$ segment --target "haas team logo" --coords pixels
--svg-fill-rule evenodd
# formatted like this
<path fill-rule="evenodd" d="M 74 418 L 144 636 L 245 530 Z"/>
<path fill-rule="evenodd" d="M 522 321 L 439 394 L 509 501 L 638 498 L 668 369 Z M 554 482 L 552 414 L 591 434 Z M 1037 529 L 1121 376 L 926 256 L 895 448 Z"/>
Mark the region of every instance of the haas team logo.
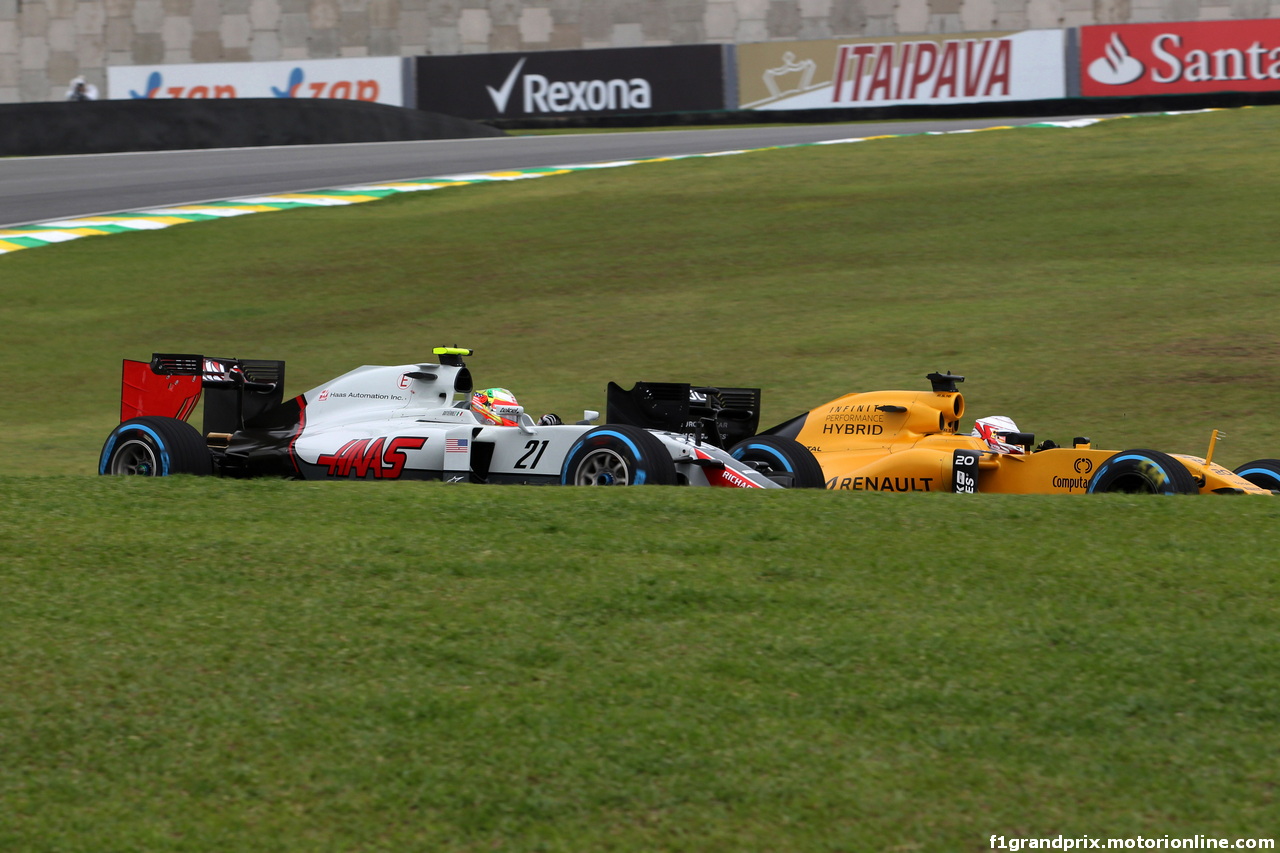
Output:
<path fill-rule="evenodd" d="M 1094 81 L 1107 85 L 1124 85 L 1138 80 L 1145 71 L 1144 64 L 1131 55 L 1118 33 L 1112 33 L 1104 50 L 1104 55 L 1099 57 L 1089 64 L 1087 72 Z"/>

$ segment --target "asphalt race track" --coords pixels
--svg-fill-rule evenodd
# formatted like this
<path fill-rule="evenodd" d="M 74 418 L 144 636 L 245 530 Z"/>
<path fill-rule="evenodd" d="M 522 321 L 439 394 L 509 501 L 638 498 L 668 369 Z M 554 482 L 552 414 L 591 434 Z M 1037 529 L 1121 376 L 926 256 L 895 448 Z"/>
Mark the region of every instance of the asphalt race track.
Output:
<path fill-rule="evenodd" d="M 960 130 L 1041 122 L 1045 118 L 1022 118 L 709 128 L 705 129 L 356 144 L 150 152 L 0 159 L 0 227 L 91 215 L 274 193 L 341 187 L 373 182 L 723 151 L 871 136 Z"/>

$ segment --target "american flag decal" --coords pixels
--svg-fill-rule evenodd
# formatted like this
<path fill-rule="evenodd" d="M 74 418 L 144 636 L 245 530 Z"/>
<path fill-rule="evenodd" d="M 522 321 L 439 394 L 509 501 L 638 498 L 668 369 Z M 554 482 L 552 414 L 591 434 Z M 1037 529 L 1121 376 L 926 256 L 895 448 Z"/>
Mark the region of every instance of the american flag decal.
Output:
<path fill-rule="evenodd" d="M 445 448 L 446 452 L 467 452 L 468 448 L 468 439 L 462 438 L 447 438 Z"/>

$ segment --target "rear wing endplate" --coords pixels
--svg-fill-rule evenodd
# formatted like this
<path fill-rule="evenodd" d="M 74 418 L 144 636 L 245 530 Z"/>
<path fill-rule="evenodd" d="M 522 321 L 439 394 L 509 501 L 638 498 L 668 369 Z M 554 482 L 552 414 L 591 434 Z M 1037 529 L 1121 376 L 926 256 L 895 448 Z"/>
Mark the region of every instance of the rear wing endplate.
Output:
<path fill-rule="evenodd" d="M 120 422 L 146 415 L 155 415 L 186 420 L 194 410 L 200 399 L 202 388 L 201 380 L 197 375 L 165 374 L 156 372 L 152 363 L 125 359 L 122 365 L 122 380 Z"/>

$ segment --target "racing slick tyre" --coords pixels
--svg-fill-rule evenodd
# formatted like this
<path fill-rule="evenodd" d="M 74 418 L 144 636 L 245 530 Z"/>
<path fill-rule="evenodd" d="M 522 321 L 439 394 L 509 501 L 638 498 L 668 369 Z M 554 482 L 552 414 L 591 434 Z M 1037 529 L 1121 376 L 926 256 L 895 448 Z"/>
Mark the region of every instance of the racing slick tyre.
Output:
<path fill-rule="evenodd" d="M 211 454 L 201 433 L 187 422 L 175 418 L 152 416 L 144 416 L 127 420 L 114 429 L 108 437 L 101 453 L 99 473 L 105 475 L 166 476 L 176 474 L 210 475 L 213 471 Z"/>
<path fill-rule="evenodd" d="M 762 474 L 786 488 L 825 488 L 825 478 L 821 467 L 815 456 L 805 447 L 793 439 L 770 435 L 760 435 L 739 442 L 730 449 L 730 453 L 734 458 L 746 463 L 756 463 Z"/>
<path fill-rule="evenodd" d="M 1199 488 L 1193 476 L 1182 464 L 1172 457 L 1159 451 L 1140 449 L 1120 451 L 1106 460 L 1091 479 L 1087 489 L 1088 493 L 1123 493 L 1171 495 L 1178 494 L 1198 494 Z"/>
<path fill-rule="evenodd" d="M 676 485 L 677 472 L 669 452 L 660 440 L 645 430 L 625 425 L 607 425 L 585 432 L 571 449 L 562 468 L 560 484 L 584 486 L 615 485 Z"/>
<path fill-rule="evenodd" d="M 1280 492 L 1280 459 L 1259 459 L 1244 464 L 1234 470 L 1235 474 L 1262 488 Z"/>

